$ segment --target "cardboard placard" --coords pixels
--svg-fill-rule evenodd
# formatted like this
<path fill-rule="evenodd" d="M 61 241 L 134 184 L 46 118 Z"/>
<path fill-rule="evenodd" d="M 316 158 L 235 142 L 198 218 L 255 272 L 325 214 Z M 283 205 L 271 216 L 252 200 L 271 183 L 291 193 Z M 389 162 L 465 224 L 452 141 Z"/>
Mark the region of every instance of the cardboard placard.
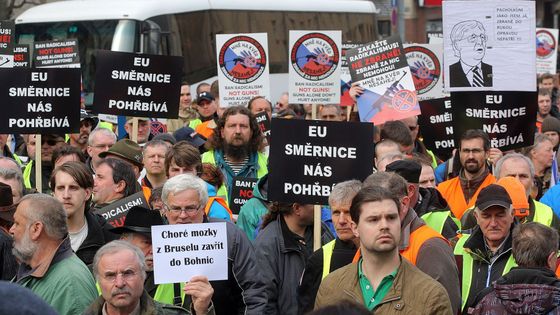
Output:
<path fill-rule="evenodd" d="M 438 155 L 443 154 L 448 154 L 452 149 L 456 147 L 455 141 L 454 128 L 451 99 L 449 97 L 445 98 L 433 99 L 422 101 L 420 101 L 420 105 L 422 113 L 418 118 L 418 122 L 423 138 L 424 144 Z"/>
<path fill-rule="evenodd" d="M 136 206 L 140 206 L 146 208 L 151 208 L 146 200 L 142 191 L 134 194 L 127 197 L 114 202 L 109 205 L 94 212 L 95 213 L 100 215 L 110 224 L 114 227 L 120 227 L 124 225 L 124 221 L 128 212 L 132 207 Z"/>
<path fill-rule="evenodd" d="M 340 63 L 341 31 L 289 31 L 289 50 L 290 54 L 289 75 L 289 103 L 317 104 L 338 104 L 340 100 Z"/>
<path fill-rule="evenodd" d="M 230 206 L 230 210 L 235 214 L 239 214 L 241 208 L 247 201 L 253 197 L 253 190 L 258 180 L 257 178 L 234 177 L 232 181 L 232 189 Z"/>
<path fill-rule="evenodd" d="M 15 45 L 13 52 L 13 56 L 14 62 L 13 67 L 16 68 L 30 68 L 31 66 L 29 49 L 29 45 L 23 44 L 19 45 Z"/>
<path fill-rule="evenodd" d="M 66 40 L 47 41 L 39 42 L 34 42 L 33 63 L 36 68 L 79 68 L 80 66 L 78 43 L 77 39 L 70 39 Z"/>
<path fill-rule="evenodd" d="M 398 36 L 393 36 L 386 39 L 369 43 L 365 45 L 347 52 L 352 80 L 359 83 L 364 89 L 364 93 L 357 98 L 360 120 L 364 122 L 372 122 L 377 125 L 390 120 L 397 120 L 419 115 L 420 111 L 414 84 L 402 45 Z"/>
<path fill-rule="evenodd" d="M 457 143 L 464 132 L 469 129 L 480 129 L 489 134 L 491 147 L 500 149 L 504 151 L 529 146 L 533 144 L 536 126 L 537 92 L 453 92 L 451 96 L 452 109 L 454 124 L 455 143 Z"/>
<path fill-rule="evenodd" d="M 154 284 L 187 282 L 194 276 L 205 276 L 211 281 L 228 280 L 228 254 L 227 227 L 225 222 L 217 223 L 187 224 L 152 226 L 152 237 L 154 272 Z"/>
<path fill-rule="evenodd" d="M 444 1 L 443 6 L 444 57 L 445 87 L 447 91 L 536 91 L 536 69 L 535 6 L 535 1 L 527 1 L 511 0 L 507 1 L 495 0 L 485 0 L 483 1 Z"/>
<path fill-rule="evenodd" d="M 271 145 L 269 159 L 269 179 L 268 198 L 272 201 L 297 202 L 307 204 L 327 204 L 332 187 L 337 183 L 352 179 L 364 180 L 373 170 L 374 153 L 373 138 L 373 123 L 363 123 L 323 121 L 279 119 L 272 119 L 272 133 L 274 137 Z"/>
<path fill-rule="evenodd" d="M 80 113 L 80 69 L 34 69 L 14 68 L 12 69 L 1 69 L 0 74 L 0 95 L 3 107 L 0 117 L 0 133 L 19 133 L 23 134 L 40 133 L 44 134 L 55 133 L 73 133 L 79 131 Z"/>
<path fill-rule="evenodd" d="M 270 100 L 269 67 L 267 33 L 255 33 L 253 34 L 217 34 L 216 38 L 217 60 L 220 102 L 220 107 L 241 106 L 246 106 L 253 97 L 260 96 Z"/>
<path fill-rule="evenodd" d="M 558 47 L 558 39 L 559 29 L 537 28 L 536 35 L 536 42 L 537 40 L 536 48 L 537 60 L 536 58 L 537 70 L 537 74 L 543 74 L 547 73 L 552 74 L 556 74 L 557 61 Z"/>
<path fill-rule="evenodd" d="M 98 51 L 93 108 L 96 113 L 156 118 L 177 118 L 179 105 L 183 58 L 175 56 L 166 56 L 105 51 Z"/>
<path fill-rule="evenodd" d="M 441 62 L 443 58 L 443 45 L 439 44 L 405 44 L 404 49 L 409 67 L 410 67 L 415 87 L 417 92 L 417 96 L 419 101 L 436 98 L 442 98 L 446 96 L 443 91 L 442 64 Z"/>
<path fill-rule="evenodd" d="M 15 25 L 14 21 L 0 21 L 0 68 L 12 68 L 14 65 L 14 60 L 13 56 L 14 52 L 14 43 Z"/>
<path fill-rule="evenodd" d="M 270 143 L 270 134 L 271 136 L 270 123 L 271 125 L 270 119 L 267 113 L 263 111 L 255 115 L 256 120 L 262 133 L 266 138 L 268 143 Z"/>
<path fill-rule="evenodd" d="M 351 106 L 355 104 L 354 100 L 350 96 L 349 92 L 352 85 L 352 81 L 349 68 L 348 67 L 348 62 L 346 56 L 347 51 L 364 45 L 361 43 L 342 43 L 341 50 L 341 72 L 340 76 L 341 86 L 341 93 L 340 106 Z"/>

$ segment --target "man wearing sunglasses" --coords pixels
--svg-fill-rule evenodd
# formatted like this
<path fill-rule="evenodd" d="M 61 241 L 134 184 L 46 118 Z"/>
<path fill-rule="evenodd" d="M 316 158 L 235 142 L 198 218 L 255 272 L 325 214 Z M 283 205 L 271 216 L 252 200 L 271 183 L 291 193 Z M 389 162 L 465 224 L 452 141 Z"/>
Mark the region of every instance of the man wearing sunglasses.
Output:
<path fill-rule="evenodd" d="M 475 20 L 467 20 L 454 25 L 450 35 L 453 49 L 455 56 L 459 58 L 459 62 L 449 65 L 450 87 L 492 87 L 492 66 L 481 61 L 485 55 L 487 42 L 488 38 L 483 24 Z"/>
<path fill-rule="evenodd" d="M 41 136 L 41 160 L 42 188 L 41 192 L 46 193 L 50 193 L 49 181 L 53 170 L 52 159 L 52 155 L 55 150 L 65 145 L 64 136 L 59 134 L 50 134 Z M 35 188 L 35 164 L 34 157 L 30 156 L 31 161 L 27 164 L 23 170 L 23 175 L 25 187 L 29 189 Z"/>

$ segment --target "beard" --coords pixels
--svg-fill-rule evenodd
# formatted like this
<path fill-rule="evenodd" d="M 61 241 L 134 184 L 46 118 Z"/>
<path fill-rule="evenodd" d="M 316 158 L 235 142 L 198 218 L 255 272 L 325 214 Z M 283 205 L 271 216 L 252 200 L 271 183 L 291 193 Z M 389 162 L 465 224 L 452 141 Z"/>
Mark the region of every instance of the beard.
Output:
<path fill-rule="evenodd" d="M 235 160 L 239 160 L 243 159 L 249 155 L 249 151 L 248 144 L 244 143 L 240 145 L 236 145 L 225 143 L 224 144 L 224 153 L 229 157 Z"/>
<path fill-rule="evenodd" d="M 23 237 L 18 243 L 14 243 L 12 250 L 13 255 L 21 262 L 28 262 L 32 258 L 38 247 L 37 243 L 32 242 L 28 234 L 26 228 L 26 232 Z"/>

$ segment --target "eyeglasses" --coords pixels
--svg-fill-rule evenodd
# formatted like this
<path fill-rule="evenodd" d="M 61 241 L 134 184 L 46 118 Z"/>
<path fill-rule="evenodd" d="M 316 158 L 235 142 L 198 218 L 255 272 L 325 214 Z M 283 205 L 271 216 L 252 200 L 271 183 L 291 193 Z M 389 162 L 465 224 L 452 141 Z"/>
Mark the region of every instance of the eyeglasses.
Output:
<path fill-rule="evenodd" d="M 115 282 L 119 274 L 120 275 L 124 281 L 128 281 L 132 279 L 138 274 L 136 271 L 132 270 L 127 270 L 122 272 L 116 273 L 112 273 L 114 272 L 107 273 L 102 276 L 104 280 L 111 282 Z"/>
<path fill-rule="evenodd" d="M 110 148 L 115 144 L 97 144 L 99 145 L 94 145 L 90 147 L 102 149 L 103 148 Z"/>
<path fill-rule="evenodd" d="M 471 153 L 477 155 L 475 154 L 480 154 L 484 152 L 484 150 L 479 148 L 472 149 L 464 148 L 460 150 L 460 153 L 464 154 L 468 154 L 467 155 Z"/>
<path fill-rule="evenodd" d="M 186 212 L 188 214 L 192 214 L 196 212 L 200 209 L 201 206 L 199 205 L 188 206 L 183 208 L 174 206 L 170 207 L 166 205 L 165 204 L 165 208 L 169 211 L 179 214 L 182 212 Z"/>
<path fill-rule="evenodd" d="M 484 34 L 477 35 L 475 34 L 471 34 L 471 35 L 464 38 L 462 39 L 468 39 L 466 40 L 470 43 L 474 43 L 475 42 L 480 38 L 480 40 L 484 42 L 487 41 L 487 36 Z"/>

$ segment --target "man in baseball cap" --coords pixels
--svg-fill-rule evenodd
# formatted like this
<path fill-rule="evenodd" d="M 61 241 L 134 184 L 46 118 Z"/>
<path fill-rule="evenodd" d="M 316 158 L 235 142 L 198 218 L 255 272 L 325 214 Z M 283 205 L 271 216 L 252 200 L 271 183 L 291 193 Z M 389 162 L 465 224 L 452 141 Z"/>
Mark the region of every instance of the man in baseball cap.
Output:
<path fill-rule="evenodd" d="M 471 289 L 462 291 L 462 314 L 467 314 L 470 308 L 475 308 L 477 294 L 495 281 L 503 274 L 507 273 L 515 264 L 512 252 L 512 242 L 511 231 L 514 225 L 514 216 L 511 198 L 504 187 L 496 184 L 491 184 L 481 190 L 476 201 L 474 213 L 477 223 L 471 234 L 464 234 L 456 244 L 455 251 L 458 261 L 462 261 L 462 268 L 461 272 L 463 285 Z"/>
<path fill-rule="evenodd" d="M 215 97 L 209 92 L 201 92 L 197 97 L 197 109 L 200 116 L 201 121 L 207 121 L 212 119 L 216 116 L 217 106 L 215 101 Z"/>
<path fill-rule="evenodd" d="M 127 139 L 121 139 L 114 144 L 109 150 L 101 153 L 99 155 L 100 158 L 111 157 L 116 158 L 124 161 L 128 163 L 132 166 L 135 173 L 136 178 L 138 178 L 143 167 L 143 157 L 142 148 L 135 142 L 131 140 Z"/>

